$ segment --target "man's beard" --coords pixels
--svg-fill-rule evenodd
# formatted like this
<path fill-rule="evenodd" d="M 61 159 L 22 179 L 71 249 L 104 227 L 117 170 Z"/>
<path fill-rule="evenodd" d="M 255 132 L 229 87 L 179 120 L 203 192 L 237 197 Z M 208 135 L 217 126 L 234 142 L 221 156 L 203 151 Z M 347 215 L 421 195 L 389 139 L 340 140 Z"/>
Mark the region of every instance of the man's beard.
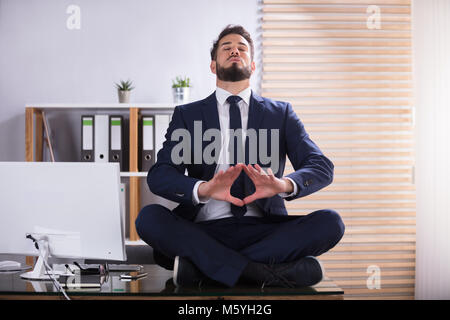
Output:
<path fill-rule="evenodd" d="M 216 67 L 217 65 L 216 72 L 217 76 L 221 81 L 235 82 L 247 79 L 249 79 L 251 75 L 251 70 L 250 66 L 247 68 L 239 68 L 238 63 L 232 63 L 231 67 L 226 68 L 222 67 L 216 60 Z"/>

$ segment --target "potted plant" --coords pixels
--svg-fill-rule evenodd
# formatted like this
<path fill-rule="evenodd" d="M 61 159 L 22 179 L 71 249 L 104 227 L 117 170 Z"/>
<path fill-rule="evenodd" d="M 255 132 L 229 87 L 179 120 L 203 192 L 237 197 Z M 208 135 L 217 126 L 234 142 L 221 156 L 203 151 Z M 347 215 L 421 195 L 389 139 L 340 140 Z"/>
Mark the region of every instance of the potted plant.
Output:
<path fill-rule="evenodd" d="M 133 87 L 132 86 L 132 82 L 129 80 L 125 81 L 121 80 L 120 83 L 120 85 L 116 83 L 116 86 L 118 90 L 119 102 L 120 103 L 129 103 L 130 93 L 131 90 L 135 88 Z"/>
<path fill-rule="evenodd" d="M 187 76 L 183 79 L 177 75 L 176 80 L 172 80 L 173 84 L 172 86 L 173 90 L 173 95 L 175 104 L 176 103 L 188 103 L 189 101 L 190 87 L 191 87 L 190 80 Z"/>

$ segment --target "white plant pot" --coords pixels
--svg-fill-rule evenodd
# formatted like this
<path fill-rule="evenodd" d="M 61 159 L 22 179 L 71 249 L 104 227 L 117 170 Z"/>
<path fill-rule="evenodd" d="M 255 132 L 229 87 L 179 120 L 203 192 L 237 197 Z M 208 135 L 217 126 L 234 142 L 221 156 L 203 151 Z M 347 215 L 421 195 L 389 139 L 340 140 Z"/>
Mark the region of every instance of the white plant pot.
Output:
<path fill-rule="evenodd" d="M 185 104 L 189 102 L 190 88 L 188 87 L 180 87 L 178 88 L 173 88 L 173 93 L 174 103 L 179 104 Z"/>
<path fill-rule="evenodd" d="M 130 97 L 130 91 L 128 90 L 118 90 L 119 102 L 120 103 L 129 103 Z"/>

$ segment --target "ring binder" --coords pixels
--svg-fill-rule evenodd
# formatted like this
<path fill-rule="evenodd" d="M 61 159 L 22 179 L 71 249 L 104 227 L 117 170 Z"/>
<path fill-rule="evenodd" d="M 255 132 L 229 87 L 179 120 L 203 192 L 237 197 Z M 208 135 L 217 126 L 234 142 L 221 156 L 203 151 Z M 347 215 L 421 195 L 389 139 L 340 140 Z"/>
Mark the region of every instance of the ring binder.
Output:
<path fill-rule="evenodd" d="M 141 171 L 148 171 L 152 166 L 155 162 L 155 150 L 154 145 L 155 147 L 154 139 L 155 135 L 154 132 L 155 128 L 154 121 L 154 116 L 143 116 L 141 122 L 142 120 L 142 138 L 141 161 Z"/>
<path fill-rule="evenodd" d="M 94 162 L 94 117 L 92 116 L 85 115 L 81 117 L 82 134 L 81 157 L 82 162 Z"/>
<path fill-rule="evenodd" d="M 109 162 L 109 123 L 108 125 L 109 115 L 95 115 L 94 119 L 95 123 L 94 130 L 95 137 L 94 138 L 94 148 L 95 162 Z"/>
<path fill-rule="evenodd" d="M 110 162 L 119 162 L 121 171 L 125 171 L 124 164 L 124 155 L 123 132 L 124 134 L 123 125 L 124 121 L 122 116 L 109 116 L 109 156 Z"/>

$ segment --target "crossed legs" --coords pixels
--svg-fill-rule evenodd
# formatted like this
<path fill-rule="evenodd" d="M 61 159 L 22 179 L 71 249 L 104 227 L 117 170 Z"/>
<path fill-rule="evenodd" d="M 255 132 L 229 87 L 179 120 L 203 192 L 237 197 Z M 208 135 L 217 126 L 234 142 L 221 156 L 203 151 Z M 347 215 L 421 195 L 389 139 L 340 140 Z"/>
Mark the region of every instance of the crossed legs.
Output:
<path fill-rule="evenodd" d="M 208 277 L 229 286 L 235 285 L 244 269 L 250 261 L 265 263 L 273 262 L 278 263 L 293 261 L 306 256 L 318 256 L 329 250 L 337 244 L 343 235 L 345 228 L 340 216 L 334 210 L 319 210 L 304 216 L 269 216 L 261 218 L 247 217 L 239 218 L 231 218 L 195 223 L 179 217 L 161 205 L 153 204 L 147 206 L 142 209 L 136 221 L 136 228 L 139 235 L 145 242 L 152 246 L 156 254 L 171 259 L 177 256 L 188 258 Z"/>

